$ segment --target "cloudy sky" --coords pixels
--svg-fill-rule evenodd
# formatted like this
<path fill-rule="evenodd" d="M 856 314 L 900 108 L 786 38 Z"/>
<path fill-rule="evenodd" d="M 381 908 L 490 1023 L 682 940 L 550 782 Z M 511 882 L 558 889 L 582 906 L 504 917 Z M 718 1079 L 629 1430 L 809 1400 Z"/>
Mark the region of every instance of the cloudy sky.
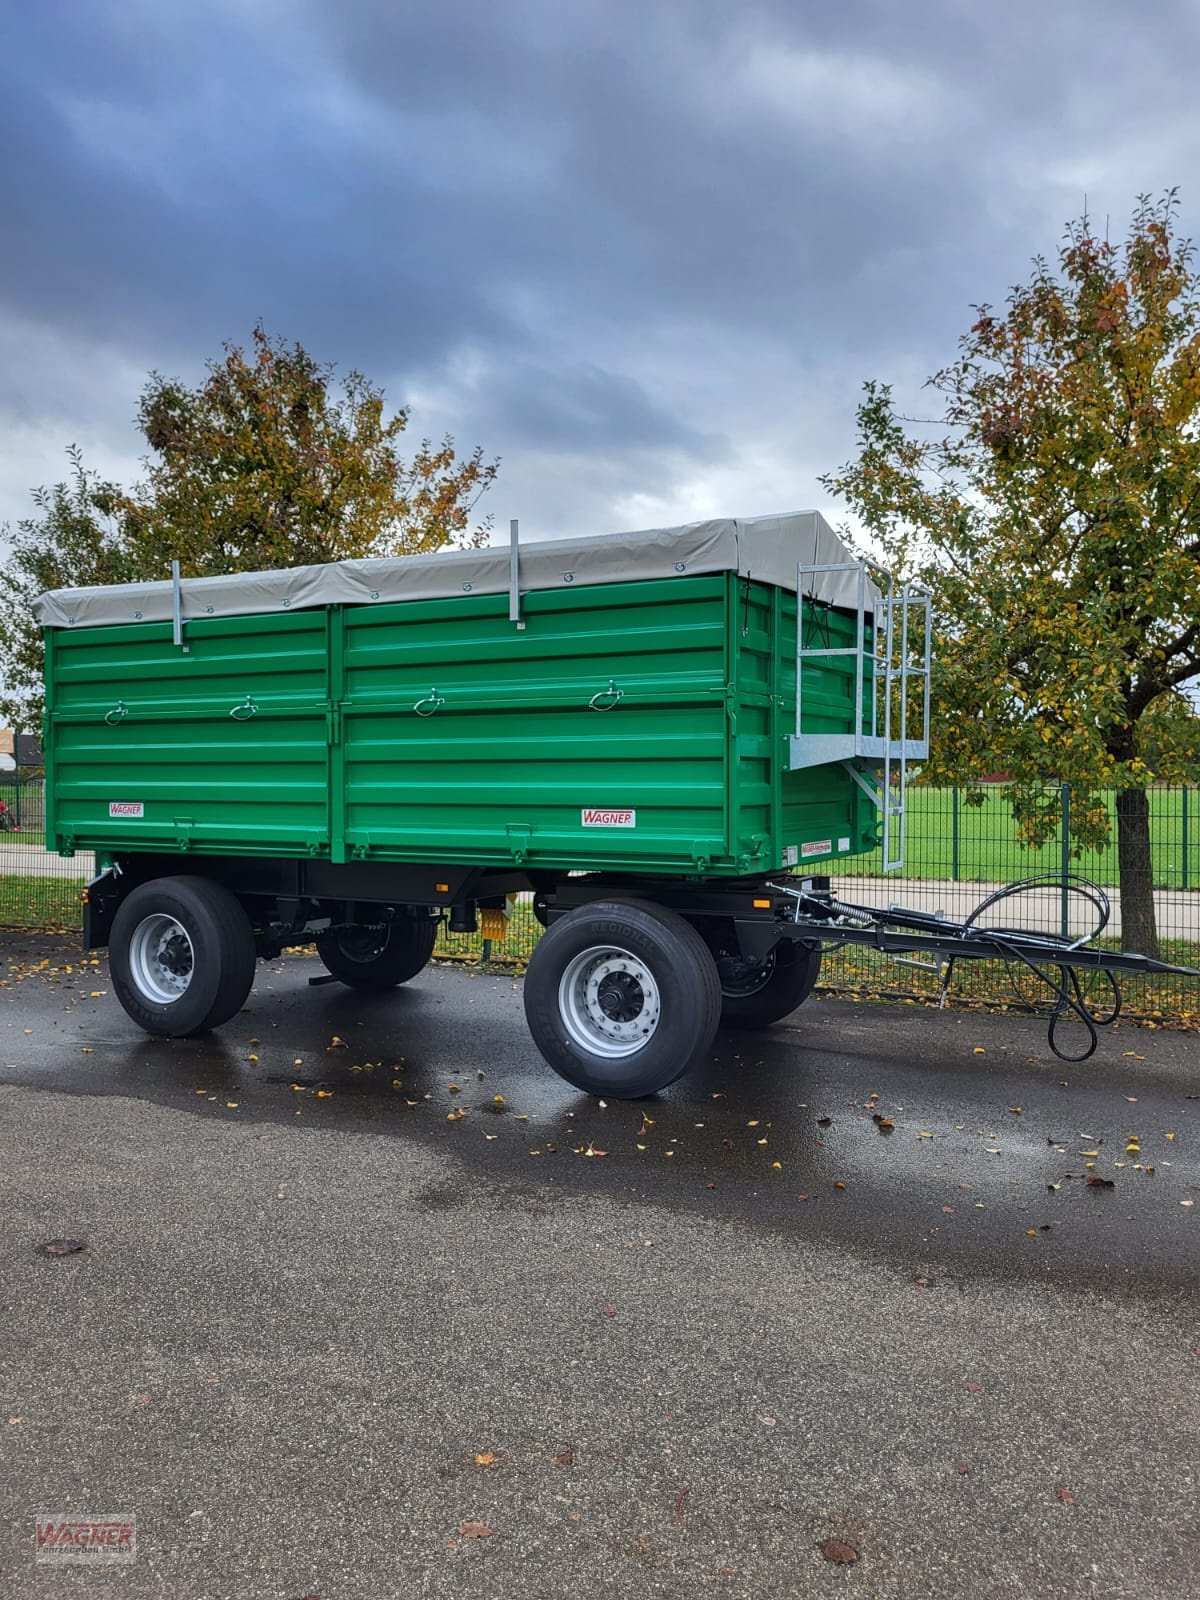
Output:
<path fill-rule="evenodd" d="M 549 536 L 828 504 L 816 478 L 852 454 L 855 395 L 866 377 L 887 378 L 906 396 L 950 354 L 973 301 L 998 300 L 1084 206 L 1122 233 L 1136 193 L 1181 185 L 1185 229 L 1200 232 L 1200 119 L 1193 84 L 1200 43 L 1198 0 L 1011 0 L 1001 8 L 955 0 L 740 0 L 192 0 L 42 0 L 7 10 L 0 63 L 0 524 L 28 513 L 30 486 L 63 476 L 70 441 L 103 473 L 128 480 L 137 474 L 136 397 L 150 368 L 194 380 L 227 338 L 244 342 L 256 320 L 328 361 L 358 367 L 414 408 L 413 428 L 502 455 L 501 477 L 488 502 L 500 528 L 517 515 L 527 536 Z"/>

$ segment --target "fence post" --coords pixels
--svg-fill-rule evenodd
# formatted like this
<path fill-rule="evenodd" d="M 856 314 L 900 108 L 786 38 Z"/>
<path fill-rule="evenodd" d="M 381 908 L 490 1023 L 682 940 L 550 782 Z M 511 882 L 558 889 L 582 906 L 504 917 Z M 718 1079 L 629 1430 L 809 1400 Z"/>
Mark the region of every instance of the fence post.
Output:
<path fill-rule="evenodd" d="M 960 881 L 960 794 L 959 789 L 956 784 L 952 789 L 952 880 L 956 882 Z"/>
<path fill-rule="evenodd" d="M 1060 830 L 1061 834 L 1061 851 L 1060 855 L 1062 882 L 1060 919 L 1061 935 L 1065 940 L 1070 938 L 1070 897 L 1067 880 L 1070 871 L 1071 849 L 1070 831 L 1071 821 L 1071 786 L 1067 783 L 1062 783 L 1060 788 L 1061 810 Z"/>
<path fill-rule="evenodd" d="M 1181 887 L 1186 891 L 1189 887 L 1189 789 L 1186 783 L 1182 789 L 1182 818 Z"/>

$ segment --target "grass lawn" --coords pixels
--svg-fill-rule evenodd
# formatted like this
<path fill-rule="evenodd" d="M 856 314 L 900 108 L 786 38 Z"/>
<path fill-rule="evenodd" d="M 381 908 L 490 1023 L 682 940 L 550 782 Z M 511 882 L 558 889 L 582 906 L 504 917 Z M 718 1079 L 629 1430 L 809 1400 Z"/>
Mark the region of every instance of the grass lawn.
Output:
<path fill-rule="evenodd" d="M 58 931 L 74 931 L 81 927 L 82 910 L 79 895 L 87 881 L 86 877 L 48 876 L 31 876 L 20 874 L 0 875 L 0 928 Z"/>
<path fill-rule="evenodd" d="M 950 789 L 910 788 L 908 795 L 904 876 L 1002 883 L 1043 872 L 1059 872 L 1063 861 L 1058 838 L 1034 852 L 1019 845 L 1004 785 L 987 786 L 982 807 L 968 806 L 960 790 L 957 805 L 958 848 L 955 852 L 955 795 Z M 1153 877 L 1156 887 L 1200 889 L 1200 790 L 1185 792 L 1179 789 L 1150 790 Z M 1117 884 L 1115 799 L 1108 797 L 1112 838 L 1105 850 L 1072 855 L 1069 869 L 1108 887 Z M 879 851 L 839 864 L 838 870 L 857 875 L 880 871 Z"/>

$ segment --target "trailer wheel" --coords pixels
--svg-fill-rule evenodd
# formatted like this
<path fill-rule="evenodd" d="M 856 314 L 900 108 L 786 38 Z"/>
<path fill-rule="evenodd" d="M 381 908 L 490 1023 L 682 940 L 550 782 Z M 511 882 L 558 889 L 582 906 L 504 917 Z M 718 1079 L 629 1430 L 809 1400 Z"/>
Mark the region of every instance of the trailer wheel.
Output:
<path fill-rule="evenodd" d="M 820 971 L 821 951 L 819 946 L 781 940 L 762 963 L 743 963 L 743 969 L 734 975 L 721 979 L 722 1008 L 721 1021 L 723 1026 L 746 1030 L 766 1027 L 790 1014 L 810 995 Z"/>
<path fill-rule="evenodd" d="M 229 889 L 201 877 L 183 876 L 152 880 L 133 889 L 116 911 L 110 937 L 110 973 L 117 998 L 129 1016 L 149 1033 L 176 1038 L 203 1032 L 227 1022 L 242 1008 L 253 982 L 256 959 L 253 935 L 248 915 Z"/>
<path fill-rule="evenodd" d="M 554 921 L 533 950 L 524 985 L 525 1012 L 532 1037 L 542 1055 L 563 1078 L 585 1092 L 632 1099 L 653 1094 L 666 1087 L 703 1056 L 715 1035 L 720 1009 L 720 984 L 713 956 L 696 930 L 674 912 L 647 903 L 595 902 Z"/>
<path fill-rule="evenodd" d="M 318 954 L 329 972 L 349 987 L 372 990 L 383 990 L 395 987 L 416 976 L 429 963 L 438 932 L 438 923 L 431 919 L 407 919 L 375 927 L 362 926 L 333 929 L 317 936 L 316 943 Z"/>

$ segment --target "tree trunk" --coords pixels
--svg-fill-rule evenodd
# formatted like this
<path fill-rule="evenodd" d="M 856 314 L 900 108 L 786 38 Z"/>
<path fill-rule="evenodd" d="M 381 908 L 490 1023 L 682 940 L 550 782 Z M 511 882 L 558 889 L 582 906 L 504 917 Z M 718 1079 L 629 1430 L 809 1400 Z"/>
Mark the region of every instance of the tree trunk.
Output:
<path fill-rule="evenodd" d="M 1126 789 L 1117 792 L 1116 805 L 1122 948 L 1156 958 L 1160 955 L 1155 912 L 1150 841 L 1150 813 L 1148 793 L 1139 789 Z"/>

